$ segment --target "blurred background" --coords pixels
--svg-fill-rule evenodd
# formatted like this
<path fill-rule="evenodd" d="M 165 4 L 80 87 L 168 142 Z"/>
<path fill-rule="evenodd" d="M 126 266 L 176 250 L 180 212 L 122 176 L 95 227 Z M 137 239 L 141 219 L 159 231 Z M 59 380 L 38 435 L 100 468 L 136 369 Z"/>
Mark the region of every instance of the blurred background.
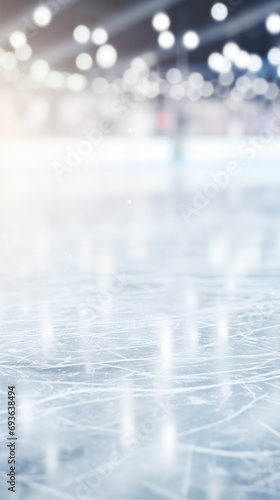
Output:
<path fill-rule="evenodd" d="M 112 120 L 113 133 L 127 136 L 129 127 L 134 136 L 169 136 L 179 130 L 188 135 L 227 135 L 256 134 L 267 126 L 276 106 L 279 92 L 280 62 L 279 36 L 280 32 L 280 20 L 277 1 L 231 0 L 221 3 L 204 0 L 167 0 L 102 2 L 81 0 L 52 0 L 43 3 L 23 1 L 1 4 L 1 137 L 30 137 L 80 135 L 84 126 L 97 127 L 104 118 Z"/>
<path fill-rule="evenodd" d="M 69 169 L 80 164 L 95 165 L 101 162 L 140 163 L 151 161 L 162 165 L 162 161 L 187 162 L 189 168 L 205 158 L 205 143 L 207 147 L 206 157 L 211 163 L 224 159 L 227 152 L 250 157 L 256 153 L 260 156 L 269 142 L 277 142 L 280 128 L 278 124 L 279 106 L 280 50 L 279 46 L 280 24 L 278 1 L 229 0 L 223 4 L 205 0 L 193 1 L 168 0 L 103 2 L 80 0 L 53 0 L 43 3 L 22 0 L 12 4 L 6 3 L 0 6 L 2 19 L 0 61 L 1 91 L 1 136 L 3 164 L 33 164 L 40 165 L 46 175 L 55 175 L 59 182 L 68 175 L 57 162 Z M 251 154 L 241 140 L 245 136 L 250 137 Z M 252 139 L 269 134 L 269 138 Z M 210 141 L 204 143 L 204 137 L 211 137 Z M 273 156 L 275 151 L 272 146 L 269 154 Z"/>

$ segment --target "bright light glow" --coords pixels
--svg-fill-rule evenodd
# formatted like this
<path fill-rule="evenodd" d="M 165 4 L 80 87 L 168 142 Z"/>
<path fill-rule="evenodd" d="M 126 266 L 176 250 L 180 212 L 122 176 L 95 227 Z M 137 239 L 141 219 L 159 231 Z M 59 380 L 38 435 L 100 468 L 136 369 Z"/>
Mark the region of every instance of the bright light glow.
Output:
<path fill-rule="evenodd" d="M 169 83 L 174 85 L 180 83 L 182 79 L 182 75 L 179 69 L 175 68 L 171 68 L 167 73 L 166 76 L 167 80 Z"/>
<path fill-rule="evenodd" d="M 244 50 L 240 50 L 239 54 L 235 61 L 235 65 L 240 69 L 247 69 L 249 65 L 250 61 L 250 55 Z"/>
<path fill-rule="evenodd" d="M 33 14 L 33 20 L 36 25 L 40 27 L 44 27 L 48 25 L 49 25 L 52 19 L 52 15 L 51 11 L 48 7 L 44 6 L 40 6 L 35 9 L 35 10 Z"/>
<path fill-rule="evenodd" d="M 228 59 L 234 62 L 237 58 L 239 54 L 240 50 L 239 46 L 235 43 L 233 42 L 230 42 L 226 43 L 223 49 L 223 55 Z"/>
<path fill-rule="evenodd" d="M 17 65 L 17 59 L 14 53 L 12 52 L 6 52 L 3 55 L 2 59 L 1 57 L 1 63 L 4 69 L 7 70 L 13 70 Z"/>
<path fill-rule="evenodd" d="M 157 31 L 164 31 L 168 29 L 170 25 L 170 19 L 168 15 L 162 12 L 156 13 L 152 20 L 152 24 L 153 28 Z"/>
<path fill-rule="evenodd" d="M 269 85 L 268 87 L 268 82 L 263 78 L 257 78 L 253 83 L 253 88 L 256 94 L 259 95 L 263 95 L 267 92 Z"/>
<path fill-rule="evenodd" d="M 148 68 L 149 67 L 156 65 L 157 61 L 157 57 L 156 54 L 150 51 L 142 55 L 143 58 Z"/>
<path fill-rule="evenodd" d="M 154 82 L 147 78 L 146 77 L 143 81 L 143 84 L 145 88 L 145 93 L 147 97 L 151 99 L 157 97 L 160 91 L 160 88 L 157 82 Z"/>
<path fill-rule="evenodd" d="M 280 49 L 276 47 L 275 47 L 271 49 L 270 50 L 268 53 L 268 59 L 271 64 L 277 66 L 280 64 Z"/>
<path fill-rule="evenodd" d="M 27 44 L 22 47 L 19 47 L 15 49 L 15 53 L 18 60 L 22 61 L 26 61 L 29 60 L 32 55 L 32 48 Z"/>
<path fill-rule="evenodd" d="M 134 84 L 138 81 L 139 77 L 139 73 L 134 69 L 130 68 L 124 72 L 123 78 L 125 83 L 129 85 L 133 85 Z"/>
<path fill-rule="evenodd" d="M 10 43 L 13 48 L 17 48 L 21 47 L 25 45 L 27 40 L 26 37 L 25 33 L 21 31 L 16 31 L 11 34 L 9 39 L 10 41 Z"/>
<path fill-rule="evenodd" d="M 131 68 L 136 70 L 136 71 L 140 73 L 147 70 L 147 65 L 143 58 L 137 57 L 133 59 L 130 66 L 131 66 Z"/>
<path fill-rule="evenodd" d="M 252 86 L 252 81 L 247 76 L 243 75 L 236 80 L 236 87 L 240 93 L 245 94 Z"/>
<path fill-rule="evenodd" d="M 188 81 L 191 87 L 194 88 L 200 89 L 203 86 L 204 80 L 203 76 L 199 73 L 195 72 L 190 75 Z"/>
<path fill-rule="evenodd" d="M 83 71 L 87 71 L 88 70 L 92 67 L 93 63 L 93 60 L 89 53 L 82 53 L 78 55 L 76 59 L 76 64 L 77 68 Z"/>
<path fill-rule="evenodd" d="M 175 85 L 170 88 L 169 93 L 170 97 L 175 100 L 180 100 L 184 97 L 185 93 L 184 88 L 182 85 L 178 84 L 179 85 Z"/>
<path fill-rule="evenodd" d="M 267 90 L 265 94 L 265 98 L 269 100 L 273 100 L 277 98 L 279 94 L 279 90 L 278 86 L 274 83 L 270 83 Z"/>
<path fill-rule="evenodd" d="M 255 54 L 251 54 L 250 57 L 248 67 L 249 71 L 256 73 L 257 72 L 262 68 L 263 64 L 261 57 Z"/>
<path fill-rule="evenodd" d="M 200 93 L 202 97 L 209 97 L 213 94 L 214 90 L 213 84 L 210 82 L 204 82 L 200 90 Z"/>
<path fill-rule="evenodd" d="M 32 64 L 30 70 L 30 75 L 33 80 L 38 83 L 39 83 L 45 80 L 50 70 L 49 64 L 45 60 L 41 59 L 39 59 Z"/>
<path fill-rule="evenodd" d="M 278 66 L 277 70 L 277 74 L 280 79 L 280 66 Z"/>
<path fill-rule="evenodd" d="M 197 33 L 193 31 L 188 31 L 184 34 L 183 39 L 183 44 L 188 50 L 192 50 L 196 49 L 199 45 L 200 41 L 199 37 Z"/>
<path fill-rule="evenodd" d="M 97 64 L 101 67 L 106 69 L 110 68 L 114 66 L 117 60 L 117 52 L 115 48 L 111 45 L 107 44 L 108 45 L 104 45 L 99 48 L 96 54 L 96 58 Z"/>
<path fill-rule="evenodd" d="M 211 69 L 219 73 L 228 73 L 231 69 L 231 62 L 222 55 L 219 53 L 215 52 L 210 55 L 208 59 L 208 64 Z"/>
<path fill-rule="evenodd" d="M 211 10 L 211 15 L 214 20 L 220 22 L 226 19 L 228 15 L 228 8 L 224 4 L 219 2 L 214 5 L 213 6 Z"/>
<path fill-rule="evenodd" d="M 46 86 L 52 89 L 57 90 L 63 88 L 64 84 L 64 75 L 61 73 L 57 71 L 51 71 L 48 76 L 46 82 Z"/>
<path fill-rule="evenodd" d="M 105 78 L 101 77 L 97 77 L 93 82 L 92 87 L 93 91 L 98 94 L 104 94 L 107 90 L 109 86 L 107 81 Z"/>
<path fill-rule="evenodd" d="M 238 90 L 234 88 L 235 89 L 232 89 L 230 93 L 230 97 L 233 102 L 237 102 L 237 103 L 242 101 L 243 100 L 243 96 L 241 94 Z"/>
<path fill-rule="evenodd" d="M 87 85 L 87 79 L 84 75 L 78 74 L 70 74 L 67 79 L 66 84 L 69 90 L 71 90 L 77 92 L 84 90 Z"/>
<path fill-rule="evenodd" d="M 189 100 L 193 102 L 198 101 L 201 97 L 201 95 L 200 90 L 196 89 L 190 87 L 187 91 L 186 93 Z"/>
<path fill-rule="evenodd" d="M 108 39 L 108 34 L 106 30 L 100 27 L 94 30 L 92 34 L 92 40 L 94 44 L 98 45 L 102 45 L 106 43 Z"/>
<path fill-rule="evenodd" d="M 273 34 L 275 35 L 280 33 L 280 16 L 277 14 L 271 14 L 266 20 L 266 27 L 269 33 Z"/>
<path fill-rule="evenodd" d="M 246 92 L 245 97 L 247 100 L 251 100 L 254 99 L 256 95 L 254 90 L 255 89 L 251 88 Z"/>
<path fill-rule="evenodd" d="M 76 42 L 82 44 L 87 43 L 90 38 L 90 31 L 86 26 L 82 25 L 76 27 L 73 33 L 73 36 Z"/>
<path fill-rule="evenodd" d="M 167 50 L 173 47 L 175 43 L 175 37 L 172 32 L 168 31 L 164 31 L 159 35 L 158 39 L 158 43 L 163 49 Z"/>
<path fill-rule="evenodd" d="M 220 85 L 225 86 L 229 86 L 233 83 L 234 79 L 234 75 L 233 71 L 229 71 L 229 72 L 222 74 L 219 75 L 219 81 Z"/>
<path fill-rule="evenodd" d="M 6 71 L 4 71 L 4 79 L 8 82 L 16 82 L 19 78 L 20 74 L 18 68 L 14 68 L 14 69 Z"/>

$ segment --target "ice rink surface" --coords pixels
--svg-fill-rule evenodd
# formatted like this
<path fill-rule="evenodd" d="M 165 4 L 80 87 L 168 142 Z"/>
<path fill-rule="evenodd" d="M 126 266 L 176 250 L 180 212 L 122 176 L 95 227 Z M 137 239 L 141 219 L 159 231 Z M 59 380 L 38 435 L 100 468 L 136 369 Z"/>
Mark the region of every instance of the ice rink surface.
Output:
<path fill-rule="evenodd" d="M 170 166 L 167 173 L 142 171 L 140 188 L 139 174 L 130 174 L 127 184 L 106 195 L 108 184 L 115 184 L 107 170 L 97 197 L 77 193 L 65 197 L 56 186 L 56 196 L 51 200 L 39 193 L 26 202 L 19 187 L 6 202 L 6 215 L 1 217 L 1 354 L 1 481 L 5 486 L 7 463 L 6 386 L 13 384 L 17 387 L 18 485 L 17 498 L 21 500 L 262 500 L 280 499 L 280 289 L 279 285 L 280 227 L 280 191 L 277 185 L 253 187 L 231 186 L 188 223 L 182 217 L 179 204 L 187 202 L 183 171 L 176 175 Z M 86 177 L 86 185 L 96 182 L 93 175 Z M 4 500 L 11 498 L 4 485 Z M 11 207 L 16 198 L 18 203 L 15 212 Z"/>

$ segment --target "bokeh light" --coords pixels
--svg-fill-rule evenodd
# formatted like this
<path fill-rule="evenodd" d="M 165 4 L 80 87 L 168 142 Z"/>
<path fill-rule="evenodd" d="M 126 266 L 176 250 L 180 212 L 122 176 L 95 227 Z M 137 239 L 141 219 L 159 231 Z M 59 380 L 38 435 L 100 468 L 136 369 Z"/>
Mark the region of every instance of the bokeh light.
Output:
<path fill-rule="evenodd" d="M 153 18 L 152 21 L 153 28 L 157 31 L 163 31 L 168 30 L 168 29 L 170 26 L 170 19 L 168 15 L 162 12 L 158 12 Z"/>
<path fill-rule="evenodd" d="M 103 28 L 99 27 L 100 28 L 96 28 L 92 33 L 92 40 L 95 45 L 101 45 L 105 44 L 108 40 L 108 35 L 107 31 Z"/>
<path fill-rule="evenodd" d="M 102 68 L 106 69 L 110 68 L 114 66 L 117 60 L 117 52 L 115 48 L 111 45 L 107 44 L 108 45 L 104 45 L 99 48 L 96 54 L 96 60 L 98 65 Z"/>
<path fill-rule="evenodd" d="M 175 42 L 175 37 L 173 33 L 169 31 L 164 31 L 162 32 L 161 32 L 158 38 L 158 43 L 160 46 L 162 48 L 166 50 L 170 49 L 174 46 Z"/>
<path fill-rule="evenodd" d="M 46 6 L 43 5 L 36 8 L 33 14 L 33 20 L 36 25 L 40 27 L 44 27 L 49 25 L 52 19 L 52 14 L 50 9 Z"/>
<path fill-rule="evenodd" d="M 76 42 L 83 44 L 88 42 L 90 38 L 90 30 L 84 25 L 80 25 L 76 27 L 73 33 L 73 36 Z"/>

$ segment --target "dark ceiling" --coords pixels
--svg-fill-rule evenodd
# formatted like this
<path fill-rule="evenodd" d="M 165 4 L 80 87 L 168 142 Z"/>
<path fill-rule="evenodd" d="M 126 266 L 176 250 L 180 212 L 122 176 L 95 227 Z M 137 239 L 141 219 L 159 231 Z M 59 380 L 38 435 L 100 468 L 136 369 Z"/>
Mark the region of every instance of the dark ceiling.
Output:
<path fill-rule="evenodd" d="M 270 47 L 279 42 L 278 37 L 273 37 L 265 30 L 265 19 L 269 13 L 280 10 L 280 1 L 266 0 L 223 0 L 229 10 L 229 17 L 221 23 L 215 22 L 209 13 L 214 2 L 207 0 L 175 0 L 169 2 L 156 0 L 50 0 L 42 3 L 26 0 L 13 1 L 1 3 L 1 15 L 2 25 L 1 32 L 3 48 L 9 48 L 8 35 L 12 30 L 21 29 L 28 19 L 32 23 L 32 12 L 39 5 L 48 5 L 55 15 L 49 26 L 40 29 L 29 39 L 33 50 L 33 59 L 45 58 L 53 68 L 63 71 L 75 71 L 75 58 L 79 52 L 86 51 L 94 55 L 96 49 L 91 42 L 85 46 L 77 44 L 73 39 L 73 30 L 77 25 L 84 24 L 91 28 L 103 26 L 108 30 L 110 42 L 116 47 L 119 58 L 115 71 L 123 71 L 122 64 L 137 55 L 153 50 L 157 54 L 158 66 L 174 65 L 177 59 L 183 57 L 186 52 L 182 45 L 182 34 L 190 28 L 205 35 L 205 39 L 199 48 L 189 54 L 189 63 L 204 65 L 210 52 L 221 49 L 227 39 L 237 41 L 242 48 L 265 57 Z M 151 18 L 160 9 L 168 13 L 171 19 L 171 29 L 176 37 L 176 47 L 169 52 L 158 47 L 157 34 L 151 25 Z"/>

